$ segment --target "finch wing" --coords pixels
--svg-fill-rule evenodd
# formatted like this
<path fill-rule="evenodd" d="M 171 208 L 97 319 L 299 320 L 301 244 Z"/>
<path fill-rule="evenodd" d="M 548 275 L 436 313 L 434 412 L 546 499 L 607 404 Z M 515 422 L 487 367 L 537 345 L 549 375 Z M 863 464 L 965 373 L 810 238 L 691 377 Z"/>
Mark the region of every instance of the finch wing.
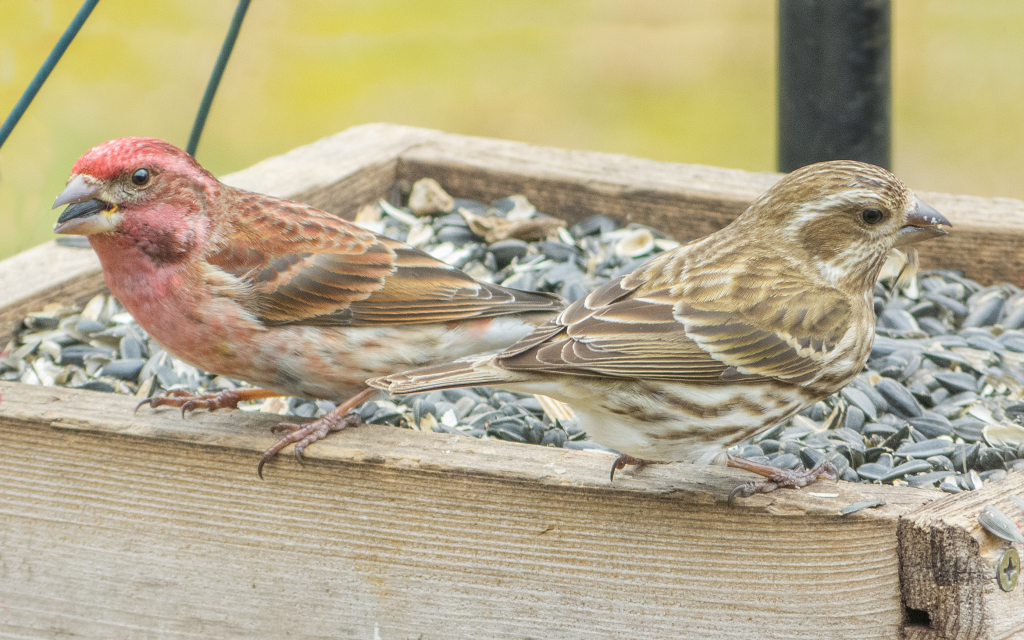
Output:
<path fill-rule="evenodd" d="M 242 304 L 267 325 L 363 326 L 381 324 L 411 324 L 445 322 L 535 311 L 555 311 L 561 307 L 561 300 L 554 294 L 518 291 L 478 281 L 451 266 L 405 244 L 383 237 L 312 207 L 255 194 L 245 194 L 232 212 L 231 231 L 214 244 L 217 248 L 206 261 L 239 281 L 233 290 Z"/>
<path fill-rule="evenodd" d="M 745 277 L 742 296 L 730 287 L 714 296 L 704 286 L 680 284 L 663 288 L 634 274 L 609 283 L 574 304 L 519 343 L 497 357 L 499 366 L 512 371 L 531 371 L 714 384 L 774 378 L 798 384 L 812 380 L 818 372 L 818 360 L 836 346 L 849 327 L 850 306 L 841 293 L 824 286 L 817 286 L 794 274 L 781 273 L 776 269 L 770 278 Z M 690 275 L 700 283 L 721 283 L 722 278 L 711 278 L 694 270 Z"/>

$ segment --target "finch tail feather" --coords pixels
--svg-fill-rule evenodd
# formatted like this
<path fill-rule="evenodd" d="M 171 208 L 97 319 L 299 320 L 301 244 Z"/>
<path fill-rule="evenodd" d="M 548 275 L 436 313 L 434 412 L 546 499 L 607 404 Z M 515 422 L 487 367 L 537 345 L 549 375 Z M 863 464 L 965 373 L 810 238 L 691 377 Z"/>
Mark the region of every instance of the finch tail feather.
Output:
<path fill-rule="evenodd" d="M 436 390 L 490 385 L 511 382 L 515 375 L 489 365 L 492 356 L 482 358 L 468 359 L 440 365 L 425 367 L 389 376 L 370 379 L 366 383 L 373 387 L 387 391 L 395 396 Z"/>
<path fill-rule="evenodd" d="M 534 311 L 559 311 L 566 305 L 565 301 L 556 293 L 536 291 L 528 291 L 495 285 L 481 281 L 482 288 L 488 291 L 493 298 L 499 299 L 503 296 L 509 297 L 508 301 L 504 303 L 508 308 L 501 313 L 522 313 Z"/>

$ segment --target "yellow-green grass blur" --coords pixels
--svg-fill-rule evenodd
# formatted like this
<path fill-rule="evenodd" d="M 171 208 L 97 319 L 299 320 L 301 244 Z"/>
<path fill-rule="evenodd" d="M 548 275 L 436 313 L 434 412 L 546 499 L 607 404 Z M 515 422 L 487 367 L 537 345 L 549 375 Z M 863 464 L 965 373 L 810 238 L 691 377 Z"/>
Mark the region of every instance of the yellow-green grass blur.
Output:
<path fill-rule="evenodd" d="M 775 167 L 775 3 L 767 0 L 341 0 L 256 0 L 252 5 L 216 100 L 196 157 L 217 175 L 235 171 L 266 157 L 364 122 L 393 122 L 561 147 L 616 152 L 662 160 L 768 171 Z M 49 207 L 78 155 L 103 140 L 128 135 L 158 136 L 184 147 L 198 103 L 235 6 L 234 0 L 154 2 L 102 0 L 0 154 L 0 259 L 51 238 L 56 214 Z M 894 4 L 894 169 L 915 189 L 1023 198 L 1024 144 L 1024 4 L 1016 0 L 897 0 Z M 81 0 L 0 0 L 0 118 L 7 114 L 79 6 Z"/>

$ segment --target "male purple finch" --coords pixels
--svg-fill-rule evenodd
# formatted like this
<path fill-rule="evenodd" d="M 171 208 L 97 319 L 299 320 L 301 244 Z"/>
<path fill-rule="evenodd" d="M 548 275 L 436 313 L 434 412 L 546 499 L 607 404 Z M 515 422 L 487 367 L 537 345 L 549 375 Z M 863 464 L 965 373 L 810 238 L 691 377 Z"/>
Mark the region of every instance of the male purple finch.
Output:
<path fill-rule="evenodd" d="M 171 354 L 205 370 L 249 382 L 260 387 L 196 396 L 181 393 L 145 401 L 153 406 L 172 405 L 183 409 L 233 407 L 240 401 L 283 395 L 335 400 L 349 398 L 333 411 L 309 425 L 280 425 L 290 433 L 264 454 L 256 471 L 279 450 L 293 441 L 299 460 L 304 447 L 331 431 L 358 423 L 358 415 L 347 412 L 377 392 L 365 386 L 364 379 L 509 346 L 562 307 L 559 297 L 552 294 L 519 291 L 477 281 L 429 255 L 307 205 L 242 190 L 221 183 L 185 152 L 159 139 L 121 138 L 99 145 L 80 157 L 54 206 L 69 205 L 59 216 L 56 233 L 86 235 L 100 258 L 108 288 L 153 338 Z"/>
<path fill-rule="evenodd" d="M 399 394 L 467 386 L 488 385 L 549 396 L 571 405 L 584 429 L 598 442 L 622 453 L 612 470 L 644 461 L 708 463 L 721 460 L 765 476 L 767 480 L 736 488 L 740 496 L 784 486 L 803 486 L 815 478 L 832 475 L 826 465 L 799 474 L 723 455 L 725 451 L 844 387 L 864 366 L 874 339 L 873 286 L 891 249 L 944 234 L 949 222 L 885 169 L 853 161 L 832 161 L 805 167 L 784 177 L 727 227 L 702 239 L 663 254 L 633 272 L 600 287 L 503 352 L 370 380 L 368 384 Z"/>

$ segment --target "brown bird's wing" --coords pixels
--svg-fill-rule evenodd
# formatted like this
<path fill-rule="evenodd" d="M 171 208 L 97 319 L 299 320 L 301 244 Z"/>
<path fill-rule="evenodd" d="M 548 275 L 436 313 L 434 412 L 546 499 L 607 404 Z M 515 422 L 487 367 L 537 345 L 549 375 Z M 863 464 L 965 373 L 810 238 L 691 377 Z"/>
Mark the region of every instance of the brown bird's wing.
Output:
<path fill-rule="evenodd" d="M 262 322 L 273 326 L 290 324 L 334 326 L 435 323 L 536 311 L 555 311 L 562 305 L 555 294 L 519 291 L 477 281 L 457 269 L 422 252 L 311 207 L 255 194 L 244 194 L 233 211 L 228 233 L 214 244 L 218 249 L 206 261 L 223 272 L 220 279 L 232 278 L 236 281 L 217 290 L 230 292 Z"/>
<path fill-rule="evenodd" d="M 840 292 L 777 268 L 761 277 L 745 271 L 739 280 L 694 269 L 682 284 L 652 290 L 641 277 L 630 276 L 608 283 L 574 305 L 497 358 L 497 364 L 508 371 L 561 373 L 699 383 L 749 381 L 770 377 L 800 384 L 815 377 L 821 357 L 836 346 L 848 329 L 850 306 Z M 719 287 L 724 280 L 733 282 L 729 287 Z M 708 288 L 723 288 L 717 294 Z"/>

